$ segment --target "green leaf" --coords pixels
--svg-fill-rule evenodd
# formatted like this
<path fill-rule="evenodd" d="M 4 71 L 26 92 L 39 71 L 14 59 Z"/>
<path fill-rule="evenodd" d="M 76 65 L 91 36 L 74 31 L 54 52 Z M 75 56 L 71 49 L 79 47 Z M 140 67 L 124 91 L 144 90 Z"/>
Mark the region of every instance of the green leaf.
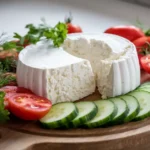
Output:
<path fill-rule="evenodd" d="M 12 82 L 16 82 L 16 77 L 9 75 L 11 76 L 7 75 L 9 76 L 6 76 L 2 74 L 1 76 L 0 74 L 0 87 L 6 86 L 7 85 Z"/>
<path fill-rule="evenodd" d="M 17 63 L 15 59 L 12 57 L 8 57 L 8 58 L 0 60 L 0 72 L 16 72 L 16 67 Z"/>
<path fill-rule="evenodd" d="M 145 31 L 145 35 L 148 36 L 150 36 L 150 29 L 149 29 Z"/>
<path fill-rule="evenodd" d="M 36 34 L 40 31 L 32 24 L 29 24 L 25 27 L 29 29 L 28 34 Z"/>
<path fill-rule="evenodd" d="M 52 40 L 55 47 L 59 47 L 64 41 L 67 36 L 67 27 L 65 23 L 60 23 L 60 22 L 53 28 L 49 29 L 49 30 L 44 32 L 44 36 L 48 39 L 51 39 Z"/>
<path fill-rule="evenodd" d="M 2 45 L 0 47 L 1 47 L 5 50 L 8 50 L 16 48 L 16 43 L 11 41 L 10 42 L 6 42 Z"/>
<path fill-rule="evenodd" d="M 18 33 L 14 33 L 14 35 L 13 37 L 18 39 L 19 42 L 15 42 L 11 41 L 10 42 L 6 42 L 2 45 L 0 47 L 1 47 L 5 50 L 10 50 L 15 49 L 19 52 L 23 49 L 25 45 L 32 44 L 36 44 L 42 37 L 46 37 L 46 39 L 50 39 L 53 43 L 55 47 L 59 47 L 64 41 L 67 35 L 67 25 L 64 23 L 59 22 L 56 26 L 52 28 L 53 27 L 48 27 L 45 20 L 43 20 L 43 23 L 38 26 L 37 27 L 32 24 L 25 25 L 28 30 L 27 34 L 23 36 L 19 35 Z"/>
<path fill-rule="evenodd" d="M 24 50 L 24 46 L 17 46 L 16 48 L 17 52 L 20 52 L 23 48 Z"/>
<path fill-rule="evenodd" d="M 4 105 L 4 101 L 5 93 L 0 91 L 0 123 L 3 123 L 9 120 L 9 114 L 10 114 L 8 110 L 5 110 Z"/>
<path fill-rule="evenodd" d="M 15 32 L 13 37 L 19 39 L 21 39 L 23 37 L 17 33 L 16 34 Z"/>

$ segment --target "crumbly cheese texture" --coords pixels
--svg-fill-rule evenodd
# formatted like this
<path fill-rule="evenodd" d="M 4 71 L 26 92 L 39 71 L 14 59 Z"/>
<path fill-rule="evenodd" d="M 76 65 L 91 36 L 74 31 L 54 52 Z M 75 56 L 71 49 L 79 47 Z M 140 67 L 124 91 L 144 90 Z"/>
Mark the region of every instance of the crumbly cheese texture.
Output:
<path fill-rule="evenodd" d="M 89 61 L 75 57 L 67 53 L 61 48 L 56 48 L 52 47 L 47 43 L 41 43 L 35 46 L 29 46 L 21 52 L 19 56 L 19 60 L 17 70 L 17 78 L 18 84 L 19 86 L 27 88 L 31 90 L 38 95 L 46 97 L 51 100 L 53 104 L 61 102 L 78 100 L 91 94 L 95 91 L 95 81 L 93 72 Z"/>
<path fill-rule="evenodd" d="M 51 100 L 53 104 L 61 102 L 70 101 L 75 101 L 92 94 L 97 87 L 103 99 L 120 95 L 127 93 L 139 86 L 140 82 L 140 69 L 137 55 L 135 46 L 127 40 L 118 36 L 107 34 L 73 34 L 68 36 L 61 48 L 55 48 L 50 45 L 49 41 L 40 42 L 36 45 L 32 45 L 25 48 L 19 55 L 19 59 L 17 69 L 17 81 L 19 86 L 27 88 L 31 90 L 38 95 L 46 97 Z"/>
<path fill-rule="evenodd" d="M 104 99 L 108 97 L 112 97 L 123 94 L 135 89 L 140 83 L 140 71 L 136 50 L 133 44 L 127 40 L 118 36 L 107 34 L 100 35 L 84 34 L 80 34 L 76 35 L 69 35 L 63 46 L 64 50 L 72 55 L 76 56 L 77 57 L 86 59 L 90 61 L 95 77 L 96 85 L 100 93 Z"/>

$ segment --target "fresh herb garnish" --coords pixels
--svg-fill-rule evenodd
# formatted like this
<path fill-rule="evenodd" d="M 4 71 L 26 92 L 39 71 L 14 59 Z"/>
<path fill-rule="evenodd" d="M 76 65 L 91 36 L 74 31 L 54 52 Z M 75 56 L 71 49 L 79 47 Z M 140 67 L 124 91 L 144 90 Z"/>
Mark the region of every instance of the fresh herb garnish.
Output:
<path fill-rule="evenodd" d="M 4 103 L 4 101 L 5 93 L 0 91 L 0 123 L 3 123 L 9 120 L 9 114 L 10 114 L 8 110 L 5 110 Z"/>
<path fill-rule="evenodd" d="M 20 51 L 25 47 L 28 45 L 33 44 L 35 44 L 43 38 L 48 39 L 46 40 L 51 40 L 53 44 L 55 47 L 59 47 L 64 41 L 67 35 L 67 27 L 65 23 L 62 23 L 60 22 L 53 27 L 48 26 L 43 18 L 43 23 L 38 26 L 35 26 L 32 24 L 25 25 L 28 30 L 28 32 L 23 36 L 15 32 L 13 37 L 17 40 L 11 41 L 1 40 L 4 38 L 2 38 L 5 34 L 0 35 L 0 87 L 2 87 L 11 83 L 16 83 L 16 77 L 12 72 L 16 73 L 16 66 L 17 56 Z M 2 123 L 8 120 L 9 120 L 9 111 L 5 110 L 4 107 L 4 99 L 5 93 L 0 91 L 0 123 Z"/>
<path fill-rule="evenodd" d="M 44 36 L 48 39 L 51 39 L 52 40 L 55 47 L 59 47 L 64 41 L 67 35 L 67 28 L 66 24 L 62 23 L 59 22 L 55 27 L 48 30 L 44 32 Z"/>
<path fill-rule="evenodd" d="M 23 36 L 15 32 L 13 37 L 17 39 L 16 41 L 10 41 L 6 42 L 1 45 L 0 44 L 0 48 L 2 48 L 2 50 L 12 50 L 14 49 L 19 52 L 26 46 L 30 44 L 35 44 L 39 41 L 40 41 L 42 37 L 44 37 L 52 41 L 54 46 L 57 47 L 59 47 L 64 41 L 67 35 L 67 27 L 65 23 L 63 23 L 59 22 L 55 27 L 50 27 L 47 25 L 45 20 L 43 18 L 43 23 L 38 25 L 37 27 L 32 24 L 25 25 L 28 30 L 27 34 Z"/>
<path fill-rule="evenodd" d="M 16 78 L 13 73 L 10 72 L 12 72 L 16 73 L 16 60 L 12 57 L 8 57 L 4 59 L 0 59 L 0 87 L 2 87 L 6 85 L 15 84 L 16 82 Z M 8 73 L 9 72 L 11 73 Z"/>
<path fill-rule="evenodd" d="M 4 73 L 0 74 L 0 88 L 4 86 L 12 84 L 15 85 L 16 83 L 16 76 L 14 74 L 10 73 Z"/>
<path fill-rule="evenodd" d="M 7 57 L 4 59 L 0 59 L 0 73 L 10 72 L 14 72 L 15 74 L 16 70 L 16 67 L 17 63 L 15 59 L 12 57 Z"/>

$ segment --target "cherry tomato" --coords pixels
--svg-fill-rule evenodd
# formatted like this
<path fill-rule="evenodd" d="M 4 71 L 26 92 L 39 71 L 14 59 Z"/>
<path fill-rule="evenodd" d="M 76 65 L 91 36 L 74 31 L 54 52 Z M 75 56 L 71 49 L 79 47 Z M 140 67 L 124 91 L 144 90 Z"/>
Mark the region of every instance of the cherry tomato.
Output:
<path fill-rule="evenodd" d="M 133 43 L 136 47 L 138 52 L 142 52 L 145 48 L 145 51 L 147 49 L 150 53 L 150 44 L 149 46 L 150 42 L 150 37 L 143 37 L 139 38 L 134 41 L 133 42 Z"/>
<path fill-rule="evenodd" d="M 12 86 L 6 86 L 1 88 L 0 87 L 0 91 L 6 92 L 5 93 L 5 97 L 4 101 L 5 109 L 9 109 L 9 104 L 8 99 L 13 95 L 16 93 L 26 93 L 33 94 L 33 92 L 28 89 L 22 87 Z"/>
<path fill-rule="evenodd" d="M 143 31 L 140 29 L 134 26 L 117 26 L 109 28 L 104 32 L 107 33 L 118 35 L 127 39 L 131 41 L 133 41 L 141 37 L 145 36 Z"/>
<path fill-rule="evenodd" d="M 78 33 L 82 32 L 82 30 L 80 26 L 72 24 L 73 23 L 67 23 L 68 34 L 73 33 Z"/>
<path fill-rule="evenodd" d="M 9 99 L 9 104 L 10 112 L 11 112 L 17 117 L 24 120 L 38 120 L 44 116 L 48 113 L 52 105 L 50 101 L 48 99 L 38 96 L 32 94 L 27 94 L 19 93 L 12 95 Z"/>
<path fill-rule="evenodd" d="M 141 59 L 141 64 L 143 69 L 148 73 L 150 73 L 150 55 L 145 55 L 147 56 L 143 56 Z"/>

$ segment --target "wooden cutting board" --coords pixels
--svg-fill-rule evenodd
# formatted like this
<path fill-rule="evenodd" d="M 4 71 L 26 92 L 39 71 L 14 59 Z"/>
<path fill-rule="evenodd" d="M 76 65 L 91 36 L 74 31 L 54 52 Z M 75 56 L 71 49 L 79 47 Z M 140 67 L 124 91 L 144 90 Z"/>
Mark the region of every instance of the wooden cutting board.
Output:
<path fill-rule="evenodd" d="M 122 125 L 118 125 L 106 128 L 84 129 L 78 129 L 58 130 L 53 130 L 41 129 L 39 122 L 32 122 L 22 121 L 12 116 L 11 119 L 7 124 L 1 125 L 1 129 L 2 135 L 0 142 L 1 142 L 0 146 L 0 150 L 23 150 L 21 149 L 28 150 L 101 150 L 127 150 L 125 149 L 132 150 L 150 150 L 150 117 L 142 121 L 134 122 L 127 123 Z M 92 95 L 85 98 L 82 100 L 95 100 L 100 98 L 100 96 L 97 92 Z M 142 72 L 142 78 L 141 82 L 147 81 L 150 77 L 150 75 L 146 74 Z M 12 131 L 8 130 L 11 129 Z"/>

